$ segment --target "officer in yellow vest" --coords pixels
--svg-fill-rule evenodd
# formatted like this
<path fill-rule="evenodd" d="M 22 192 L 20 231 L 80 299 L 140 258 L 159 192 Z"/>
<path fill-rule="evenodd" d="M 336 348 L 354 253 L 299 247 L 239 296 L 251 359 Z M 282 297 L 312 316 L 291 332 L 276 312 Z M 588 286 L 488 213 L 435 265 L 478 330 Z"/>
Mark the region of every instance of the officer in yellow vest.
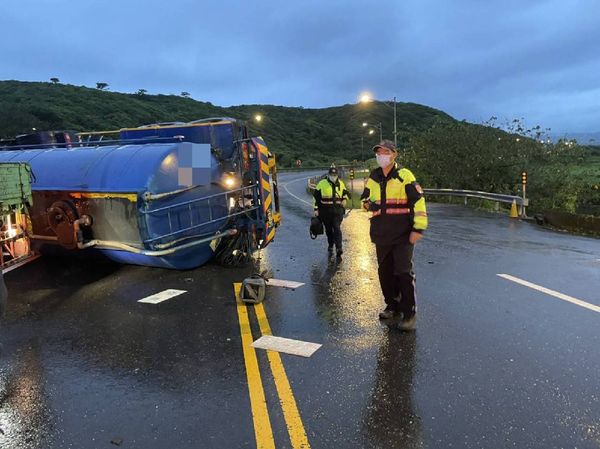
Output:
<path fill-rule="evenodd" d="M 414 330 L 416 326 L 415 278 L 412 261 L 414 246 L 422 237 L 428 223 L 423 191 L 410 170 L 398 167 L 395 161 L 398 153 L 394 143 L 388 140 L 383 140 L 373 148 L 379 167 L 370 173 L 361 198 L 365 209 L 372 212 L 370 227 L 370 237 L 376 248 L 379 278 L 386 305 L 385 309 L 379 314 L 380 319 L 388 319 L 401 316 L 398 328 L 405 331 Z"/>
<path fill-rule="evenodd" d="M 329 169 L 327 177 L 321 180 L 316 186 L 314 192 L 314 214 L 320 218 L 325 228 L 328 242 L 328 251 L 332 253 L 335 244 L 337 257 L 340 258 L 343 252 L 342 245 L 342 240 L 341 223 L 343 219 L 347 202 L 350 196 L 342 180 L 339 179 L 337 167 L 333 166 Z"/>

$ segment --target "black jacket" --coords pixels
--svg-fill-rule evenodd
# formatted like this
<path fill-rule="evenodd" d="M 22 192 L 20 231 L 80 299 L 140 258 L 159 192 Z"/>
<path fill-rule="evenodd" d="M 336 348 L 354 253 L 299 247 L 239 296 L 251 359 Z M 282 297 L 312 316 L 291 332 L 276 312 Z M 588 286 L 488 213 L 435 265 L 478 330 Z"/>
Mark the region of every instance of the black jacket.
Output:
<path fill-rule="evenodd" d="M 411 232 L 423 232 L 426 227 L 426 216 L 423 192 L 412 173 L 407 169 L 394 167 L 386 177 L 380 167 L 371 172 L 361 198 L 367 204 L 368 208 L 373 214 L 371 220 L 370 235 L 372 242 L 378 245 L 392 245 L 402 243 L 406 243 Z M 415 228 L 415 207 L 416 203 L 420 220 Z M 393 192 L 393 197 L 389 199 L 390 193 Z"/>

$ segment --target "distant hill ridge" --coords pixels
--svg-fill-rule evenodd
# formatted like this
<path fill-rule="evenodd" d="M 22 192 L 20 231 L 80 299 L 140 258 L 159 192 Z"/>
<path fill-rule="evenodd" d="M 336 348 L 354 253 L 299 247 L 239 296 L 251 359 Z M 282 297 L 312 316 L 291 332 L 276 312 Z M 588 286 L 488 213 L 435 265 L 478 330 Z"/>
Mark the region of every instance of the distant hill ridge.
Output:
<path fill-rule="evenodd" d="M 33 127 L 39 130 L 53 130 L 66 129 L 79 131 L 110 130 L 166 121 L 190 121 L 196 119 L 217 116 L 228 116 L 247 120 L 253 133 L 263 136 L 272 150 L 278 154 L 280 165 L 290 165 L 297 157 L 317 165 L 361 159 L 370 156 L 370 148 L 379 140 L 379 129 L 370 135 L 361 123 L 382 124 L 384 138 L 393 139 L 393 112 L 389 104 L 375 102 L 368 104 L 351 104 L 320 109 L 266 105 L 244 105 L 229 107 L 220 107 L 213 104 L 175 95 L 128 94 L 72 85 L 41 82 L 0 81 L 0 137 L 7 138 L 20 134 L 30 132 Z M 428 128 L 436 121 L 455 121 L 448 114 L 432 108 L 412 103 L 397 103 L 398 138 L 400 142 L 406 142 L 411 134 Z M 261 114 L 264 120 L 259 124 L 252 120 L 255 114 Z"/>
<path fill-rule="evenodd" d="M 576 140 L 579 144 L 586 145 L 600 145 L 600 131 L 598 132 L 574 132 L 554 133 L 550 133 L 550 137 L 553 142 L 557 142 L 562 139 L 563 140 Z"/>

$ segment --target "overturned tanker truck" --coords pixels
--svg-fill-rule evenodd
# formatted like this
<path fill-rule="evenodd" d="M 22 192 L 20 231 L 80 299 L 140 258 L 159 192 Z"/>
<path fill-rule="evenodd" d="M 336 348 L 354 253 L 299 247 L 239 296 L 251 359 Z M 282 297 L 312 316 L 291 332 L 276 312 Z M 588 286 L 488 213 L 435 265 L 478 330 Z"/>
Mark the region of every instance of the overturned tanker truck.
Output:
<path fill-rule="evenodd" d="M 245 123 L 231 118 L 210 118 L 187 123 L 177 122 L 155 124 L 115 131 L 80 133 L 68 143 L 41 143 L 0 148 L 0 162 L 25 162 L 31 166 L 34 177 L 32 185 L 33 205 L 30 211 L 32 248 L 44 254 L 58 249 L 93 254 L 101 253 L 113 260 L 123 263 L 178 269 L 189 269 L 200 266 L 215 256 L 226 264 L 236 265 L 248 261 L 254 251 L 266 247 L 274 238 L 280 219 L 275 159 L 260 137 L 249 137 Z"/>

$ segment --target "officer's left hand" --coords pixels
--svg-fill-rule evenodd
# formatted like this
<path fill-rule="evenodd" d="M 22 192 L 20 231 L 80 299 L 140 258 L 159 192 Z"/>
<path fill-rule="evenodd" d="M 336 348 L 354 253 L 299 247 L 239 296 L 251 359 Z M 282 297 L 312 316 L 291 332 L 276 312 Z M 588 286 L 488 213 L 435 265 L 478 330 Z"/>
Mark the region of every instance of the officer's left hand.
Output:
<path fill-rule="evenodd" d="M 342 200 L 341 204 L 343 208 L 346 208 L 347 204 L 347 200 L 345 199 L 343 200 Z"/>
<path fill-rule="evenodd" d="M 421 233 L 412 231 L 409 236 L 409 240 L 410 244 L 415 245 L 423 236 Z"/>

